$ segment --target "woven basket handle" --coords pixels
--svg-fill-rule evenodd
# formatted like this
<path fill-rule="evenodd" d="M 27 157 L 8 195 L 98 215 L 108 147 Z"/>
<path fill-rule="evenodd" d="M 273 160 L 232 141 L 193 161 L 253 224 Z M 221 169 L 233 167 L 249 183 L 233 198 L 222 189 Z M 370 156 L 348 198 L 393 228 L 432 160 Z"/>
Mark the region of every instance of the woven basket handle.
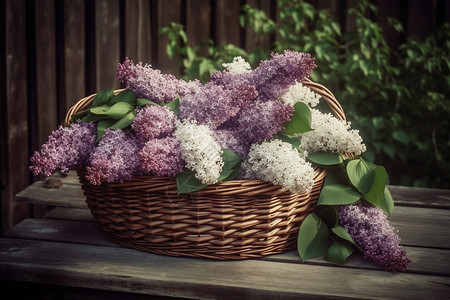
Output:
<path fill-rule="evenodd" d="M 321 96 L 327 103 L 330 108 L 333 112 L 335 117 L 341 120 L 346 121 L 345 114 L 340 104 L 332 93 L 327 88 L 320 84 L 314 82 L 307 78 L 306 77 L 302 83 L 313 91 Z M 65 124 L 70 124 L 72 115 L 84 110 L 91 104 L 96 94 L 93 94 L 80 100 L 73 106 L 69 110 L 66 115 Z M 125 89 L 114 90 L 114 94 L 117 94 Z"/>
<path fill-rule="evenodd" d="M 314 92 L 320 95 L 326 102 L 335 115 L 335 117 L 341 120 L 346 121 L 346 117 L 342 107 L 335 97 L 332 93 L 332 92 L 322 85 L 314 82 L 309 79 L 310 78 L 305 78 L 302 83 L 303 85 L 308 87 L 309 88 Z"/>

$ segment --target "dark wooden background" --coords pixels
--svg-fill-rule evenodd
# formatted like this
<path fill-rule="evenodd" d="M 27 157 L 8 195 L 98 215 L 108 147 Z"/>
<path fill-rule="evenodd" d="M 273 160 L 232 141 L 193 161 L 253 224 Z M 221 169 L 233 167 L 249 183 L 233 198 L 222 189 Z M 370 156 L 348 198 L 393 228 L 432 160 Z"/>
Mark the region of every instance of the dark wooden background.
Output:
<path fill-rule="evenodd" d="M 193 45 L 207 38 L 212 38 L 217 46 L 232 43 L 249 51 L 258 46 L 269 48 L 275 37 L 260 40 L 255 44 L 254 33 L 239 26 L 240 7 L 246 3 L 264 9 L 273 19 L 277 15 L 276 0 L 75 0 L 1 0 L 0 5 L 0 124 L 1 146 L 0 162 L 1 196 L 1 232 L 5 232 L 14 224 L 33 213 L 31 206 L 15 204 L 14 195 L 36 179 L 28 170 L 29 156 L 43 144 L 49 135 L 62 121 L 68 108 L 81 98 L 102 89 L 119 87 L 115 77 L 115 66 L 127 56 L 136 62 L 147 62 L 167 73 L 181 75 L 176 60 L 170 60 L 165 53 L 166 38 L 158 35 L 160 28 L 174 22 L 183 24 L 189 38 L 189 43 Z M 386 28 L 385 34 L 390 45 L 395 47 L 409 36 L 425 36 L 434 28 L 445 21 L 450 21 L 449 0 L 380 0 L 371 2 L 379 7 L 379 16 L 372 16 L 382 27 L 387 28 L 387 17 L 391 16 L 400 20 L 405 26 L 405 33 L 398 34 Z M 357 0 L 309 0 L 317 9 L 328 8 L 344 30 L 352 29 L 352 22 L 346 11 L 357 4 Z"/>

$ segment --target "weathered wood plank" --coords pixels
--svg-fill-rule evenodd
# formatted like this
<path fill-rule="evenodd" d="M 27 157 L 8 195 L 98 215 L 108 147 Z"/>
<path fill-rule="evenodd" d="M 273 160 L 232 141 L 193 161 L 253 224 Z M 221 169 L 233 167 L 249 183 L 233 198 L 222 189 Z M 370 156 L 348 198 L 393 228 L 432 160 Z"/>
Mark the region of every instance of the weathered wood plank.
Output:
<path fill-rule="evenodd" d="M 211 21 L 215 23 L 215 32 L 213 33 L 215 37 L 215 42 L 217 46 L 223 46 L 227 44 L 232 44 L 241 47 L 241 29 L 239 23 L 240 1 L 216 0 L 215 3 L 215 9 L 214 20 Z"/>
<path fill-rule="evenodd" d="M 210 39 L 211 33 L 210 35 L 211 17 L 210 12 L 211 8 L 209 0 L 198 0 L 194 1 L 186 1 L 186 33 L 188 37 L 188 46 L 195 47 L 205 40 Z M 203 49 L 198 55 L 208 55 L 207 49 Z"/>
<path fill-rule="evenodd" d="M 87 221 L 94 222 L 95 220 L 93 216 L 88 208 L 74 208 L 60 207 L 56 207 L 52 209 L 47 213 L 46 214 L 46 218 L 49 219 L 72 220 L 77 221 Z"/>
<path fill-rule="evenodd" d="M 119 88 L 120 85 L 116 78 L 116 67 L 120 60 L 120 19 L 119 0 L 99 0 L 95 2 L 95 45 L 96 79 L 96 87 L 97 91 L 113 88 Z"/>
<path fill-rule="evenodd" d="M 40 240 L 59 242 L 63 242 L 112 247 L 121 247 L 109 241 L 102 233 L 98 225 L 91 222 L 68 220 L 36 219 L 26 219 L 5 234 L 5 237 L 12 238 Z M 413 261 L 408 267 L 407 272 L 440 275 L 450 275 L 450 262 L 448 258 L 450 254 L 450 250 L 412 247 L 405 247 L 409 257 Z M 384 270 L 381 266 L 364 259 L 360 254 L 354 253 L 342 267 L 377 270 Z M 296 251 L 292 250 L 281 254 L 268 256 L 261 260 L 301 264 L 301 260 Z M 307 260 L 306 264 L 330 266 L 335 266 L 323 260 L 322 258 Z"/>
<path fill-rule="evenodd" d="M 157 43 L 156 49 L 157 47 L 156 60 L 153 64 L 154 64 L 156 68 L 160 69 L 162 73 L 168 73 L 178 77 L 181 75 L 180 69 L 178 63 L 179 59 L 179 55 L 175 55 L 171 60 L 166 53 L 166 45 L 168 41 L 167 35 L 159 35 L 159 34 L 160 29 L 168 25 L 172 22 L 178 23 L 180 24 L 182 20 L 182 16 L 181 11 L 182 4 L 181 0 L 167 0 L 163 1 L 156 1 L 157 25 L 155 31 L 159 36 L 156 36 L 157 40 L 151 42 Z"/>
<path fill-rule="evenodd" d="M 86 28 L 85 24 L 86 18 L 86 14 L 85 1 L 81 0 L 64 0 L 64 20 L 63 18 L 64 26 L 64 43 L 63 47 L 64 53 L 64 66 L 63 70 L 65 83 L 64 84 L 64 96 L 65 100 L 63 113 L 65 113 L 79 100 L 86 96 L 86 69 L 85 65 L 86 59 Z"/>
<path fill-rule="evenodd" d="M 404 207 L 399 206 L 395 208 L 390 220 L 391 225 L 395 227 L 398 231 L 403 244 L 413 246 L 433 247 L 440 248 L 450 249 L 450 235 L 449 231 L 444 229 L 450 228 L 450 210 L 426 208 Z"/>
<path fill-rule="evenodd" d="M 59 242 L 67 242 L 81 244 L 114 247 L 121 247 L 116 244 L 109 241 L 101 232 L 99 225 L 94 222 L 73 221 L 67 220 L 39 219 L 26 219 L 5 234 L 5 237 L 25 239 L 29 239 Z"/>
<path fill-rule="evenodd" d="M 130 0 L 125 2 L 125 41 L 124 45 L 125 51 L 124 56 L 127 57 L 136 62 L 151 63 L 151 21 L 150 12 L 150 2 L 143 0 Z"/>
<path fill-rule="evenodd" d="M 245 50 L 249 52 L 255 51 L 260 48 L 261 49 L 268 50 L 272 49 L 272 37 L 268 35 L 259 35 L 254 32 L 253 29 L 250 29 L 249 26 L 246 26 L 245 31 Z M 269 18 L 275 18 L 271 14 L 272 9 L 270 0 L 246 0 L 246 4 L 250 5 L 252 8 L 256 8 L 264 11 Z"/>
<path fill-rule="evenodd" d="M 393 196 L 395 205 L 406 206 L 430 207 L 437 208 L 443 208 L 450 209 L 450 190 L 441 189 L 419 188 L 415 187 L 397 186 L 388 186 L 389 190 Z"/>
<path fill-rule="evenodd" d="M 6 168 L 6 179 L 2 175 L 1 198 L 1 230 L 5 231 L 12 227 L 15 223 L 28 216 L 29 216 L 29 206 L 14 202 L 14 195 L 29 184 L 29 172 L 28 168 L 29 158 L 28 153 L 29 149 L 28 138 L 28 125 L 27 75 L 27 55 L 26 18 L 25 13 L 26 10 L 26 1 L 22 0 L 8 0 L 4 2 L 5 12 L 5 58 L 4 56 L 6 71 L 6 95 L 5 103 L 1 105 L 5 110 L 1 116 L 5 121 L 6 128 L 1 128 L 4 133 L 1 152 L 5 151 L 8 158 L 7 162 L 2 167 Z"/>
<path fill-rule="evenodd" d="M 36 12 L 35 15 L 36 20 L 35 24 L 36 46 L 36 92 L 37 122 L 37 137 L 36 141 L 39 146 L 46 142 L 50 133 L 57 128 L 57 93 L 56 58 L 55 15 L 55 6 L 54 1 L 50 0 L 39 1 L 39 5 L 35 5 Z"/>
<path fill-rule="evenodd" d="M 70 286 L 168 296 L 204 299 L 247 299 L 251 298 L 266 299 L 296 299 L 300 297 L 319 298 L 357 298 L 361 299 L 376 298 L 388 299 L 409 298 L 425 298 L 434 299 L 441 298 L 450 293 L 450 277 L 402 273 L 395 274 L 379 271 L 283 263 L 256 260 L 234 261 L 216 261 L 159 256 L 123 248 L 103 247 L 39 241 L 9 239 L 5 238 L 0 240 L 0 278 L 4 279 L 37 282 Z"/>
<path fill-rule="evenodd" d="M 44 188 L 44 181 L 37 181 L 28 187 L 17 194 L 16 195 L 16 200 L 19 202 L 39 204 L 43 204 L 51 206 L 73 207 L 76 208 L 86 208 L 85 198 L 82 190 L 79 185 L 64 184 L 59 188 Z"/>

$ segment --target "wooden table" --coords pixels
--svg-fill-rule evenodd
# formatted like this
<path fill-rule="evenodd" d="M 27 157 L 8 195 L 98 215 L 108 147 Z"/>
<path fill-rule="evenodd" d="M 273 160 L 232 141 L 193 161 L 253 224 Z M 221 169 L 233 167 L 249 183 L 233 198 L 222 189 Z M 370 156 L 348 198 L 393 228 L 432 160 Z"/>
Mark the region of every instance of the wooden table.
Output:
<path fill-rule="evenodd" d="M 366 260 L 359 254 L 354 254 L 344 266 L 335 266 L 319 258 L 302 263 L 295 251 L 288 252 L 263 258 L 238 261 L 220 261 L 155 255 L 121 247 L 108 241 L 101 233 L 86 207 L 77 179 L 73 175 L 62 179 L 64 183 L 60 189 L 48 189 L 43 187 L 43 181 L 36 182 L 17 195 L 17 201 L 48 206 L 46 218 L 30 218 L 19 223 L 0 240 L 0 276 L 3 294 L 8 290 L 22 296 L 27 291 L 32 291 L 34 299 L 58 299 L 66 297 L 74 299 L 149 299 L 181 298 L 208 299 L 297 299 L 301 298 L 412 299 L 434 299 L 450 297 L 450 191 L 390 186 L 396 205 L 394 212 L 390 219 L 392 225 L 396 227 L 412 262 L 405 273 L 393 274 Z"/>

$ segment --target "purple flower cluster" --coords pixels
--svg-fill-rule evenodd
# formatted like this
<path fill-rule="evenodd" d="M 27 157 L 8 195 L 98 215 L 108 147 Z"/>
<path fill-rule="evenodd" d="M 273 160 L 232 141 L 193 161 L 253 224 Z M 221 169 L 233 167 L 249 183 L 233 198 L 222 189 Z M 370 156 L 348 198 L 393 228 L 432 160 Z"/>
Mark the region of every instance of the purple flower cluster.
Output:
<path fill-rule="evenodd" d="M 262 62 L 258 69 L 237 73 L 229 71 L 216 72 L 212 76 L 210 82 L 202 84 L 198 81 L 186 82 L 168 74 L 163 74 L 149 65 L 135 64 L 128 58 L 117 66 L 116 74 L 118 81 L 125 84 L 127 89 L 134 91 L 139 96 L 158 103 L 167 103 L 181 95 L 181 101 L 178 117 L 166 107 L 158 106 L 146 106 L 138 110 L 129 133 L 122 130 L 108 130 L 95 148 L 96 131 L 94 125 L 77 122 L 66 128 L 61 128 L 50 136 L 49 140 L 40 152 L 36 152 L 31 159 L 32 165 L 30 169 L 36 174 L 41 173 L 49 175 L 56 169 L 65 171 L 80 167 L 86 167 L 88 173 L 87 177 L 90 182 L 97 185 L 103 182 L 122 182 L 138 174 L 153 174 L 159 176 L 174 176 L 180 172 L 186 162 L 180 153 L 179 141 L 173 136 L 177 121 L 192 121 L 199 125 L 205 125 L 211 129 L 217 144 L 221 147 L 231 149 L 243 157 L 248 154 L 251 144 L 272 138 L 292 116 L 293 106 L 281 103 L 277 98 L 289 88 L 289 86 L 309 75 L 314 65 L 313 60 L 308 54 L 286 51 L 282 54 L 272 54 L 271 60 Z"/>
<path fill-rule="evenodd" d="M 251 144 L 272 138 L 274 134 L 275 134 L 284 128 L 284 124 L 291 119 L 294 111 L 294 108 L 290 105 L 286 105 L 277 100 L 264 101 L 258 100 L 246 106 L 242 109 L 236 117 L 227 124 L 229 126 L 235 131 L 237 136 Z"/>
<path fill-rule="evenodd" d="M 113 183 L 114 182 L 123 182 L 130 179 L 139 172 L 139 163 L 138 154 L 141 144 L 136 137 L 126 134 L 122 129 L 114 129 L 116 130 L 107 129 L 104 136 L 100 141 L 98 145 L 94 150 L 90 158 L 90 162 L 86 169 L 88 174 L 86 176 L 90 183 L 94 185 L 99 185 L 103 182 Z"/>
<path fill-rule="evenodd" d="M 181 156 L 181 151 L 179 142 L 174 137 L 165 137 L 167 138 L 149 140 L 142 149 L 139 154 L 140 163 L 141 167 L 144 172 L 153 174 L 156 176 L 170 176 L 174 177 L 178 174 L 182 172 L 185 163 Z"/>
<path fill-rule="evenodd" d="M 285 94 L 289 89 L 291 85 L 301 81 L 312 73 L 313 68 L 315 68 L 314 59 L 309 53 L 300 53 L 288 50 L 285 50 L 283 54 L 272 53 L 270 60 L 262 61 L 260 65 L 252 72 L 250 74 L 250 81 L 254 84 L 260 95 L 260 99 L 265 100 L 273 100 L 278 98 Z"/>
<path fill-rule="evenodd" d="M 54 171 L 59 170 L 64 173 L 74 169 L 85 164 L 90 155 L 93 150 L 97 134 L 95 125 L 92 123 L 85 123 L 78 120 L 67 127 L 60 126 L 57 130 L 53 131 L 49 137 L 47 142 L 41 147 L 40 151 L 36 151 L 32 156 L 30 160 L 31 164 L 30 169 L 35 175 L 42 174 L 49 177 Z"/>
<path fill-rule="evenodd" d="M 337 206 L 339 223 L 344 227 L 356 243 L 361 249 L 365 258 L 384 266 L 386 270 L 394 272 L 405 271 L 407 266 L 411 261 L 407 256 L 406 251 L 400 246 L 400 239 L 397 234 L 397 230 L 390 225 L 386 215 L 380 208 L 364 202 L 359 202 L 355 204 L 343 206 Z"/>
<path fill-rule="evenodd" d="M 216 85 L 210 82 L 193 93 L 185 95 L 182 100 L 178 116 L 182 121 L 187 120 L 193 120 L 197 121 L 197 124 L 206 125 L 212 129 L 215 129 L 231 117 L 235 116 L 244 105 L 258 96 L 254 86 L 245 83 L 235 84 L 231 88 L 220 85 Z"/>
<path fill-rule="evenodd" d="M 139 96 L 158 103 L 167 103 L 173 100 L 178 96 L 183 96 L 197 89 L 200 84 L 200 81 L 193 81 L 188 83 L 182 80 L 177 79 L 174 75 L 168 74 L 161 74 L 161 70 L 154 69 L 149 65 L 143 65 L 142 63 L 134 64 L 133 61 L 126 58 L 122 64 L 118 64 L 116 71 L 116 76 L 119 82 L 126 84 L 126 88 L 135 92 Z"/>
<path fill-rule="evenodd" d="M 156 138 L 163 138 L 169 135 L 174 132 L 175 128 L 176 115 L 166 106 L 161 106 L 149 105 L 145 106 L 137 112 L 136 116 L 131 125 L 131 127 L 135 134 L 141 141 L 145 142 L 151 139 Z"/>

